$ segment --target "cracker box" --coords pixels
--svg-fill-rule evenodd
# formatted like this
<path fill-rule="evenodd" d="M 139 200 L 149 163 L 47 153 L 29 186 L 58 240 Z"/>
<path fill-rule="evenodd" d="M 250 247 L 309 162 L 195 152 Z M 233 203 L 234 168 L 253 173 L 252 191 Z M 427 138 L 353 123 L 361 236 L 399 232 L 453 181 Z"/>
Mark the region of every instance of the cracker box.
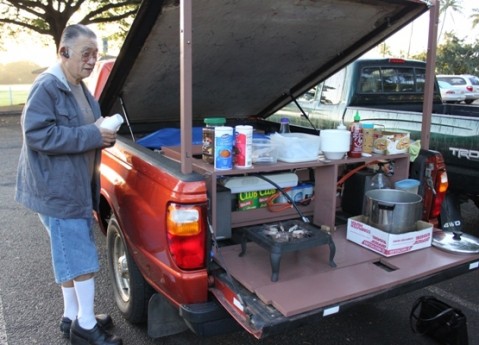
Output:
<path fill-rule="evenodd" d="M 406 131 L 392 131 L 387 130 L 383 131 L 375 131 L 373 145 L 373 152 L 381 154 L 393 154 L 404 153 L 408 152 L 410 144 L 410 133 Z"/>
<path fill-rule="evenodd" d="M 378 229 L 369 225 L 364 222 L 364 218 L 361 214 L 360 216 L 352 217 L 348 219 L 347 228 L 347 239 L 384 256 L 389 257 L 413 251 L 431 246 L 432 240 L 432 234 L 433 228 L 432 224 L 422 221 L 416 222 L 416 230 L 400 234 L 392 234 Z"/>
<path fill-rule="evenodd" d="M 255 209 L 259 207 L 258 191 L 254 191 L 252 192 L 242 192 L 238 194 L 238 210 L 242 211 L 246 210 Z"/>

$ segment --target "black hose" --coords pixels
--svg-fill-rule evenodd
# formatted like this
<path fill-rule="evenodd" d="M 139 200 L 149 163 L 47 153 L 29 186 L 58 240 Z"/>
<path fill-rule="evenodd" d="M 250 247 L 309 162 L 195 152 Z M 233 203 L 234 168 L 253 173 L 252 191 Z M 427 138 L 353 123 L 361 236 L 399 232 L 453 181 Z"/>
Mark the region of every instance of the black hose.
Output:
<path fill-rule="evenodd" d="M 282 187 L 281 187 L 276 183 L 270 179 L 260 174 L 252 174 L 250 175 L 255 176 L 264 180 L 268 182 L 278 189 L 288 200 L 293 206 L 296 211 L 303 221 L 305 223 L 310 223 L 309 219 L 303 215 L 304 214 L 300 211 L 295 202 L 291 197 L 290 195 L 286 193 Z"/>

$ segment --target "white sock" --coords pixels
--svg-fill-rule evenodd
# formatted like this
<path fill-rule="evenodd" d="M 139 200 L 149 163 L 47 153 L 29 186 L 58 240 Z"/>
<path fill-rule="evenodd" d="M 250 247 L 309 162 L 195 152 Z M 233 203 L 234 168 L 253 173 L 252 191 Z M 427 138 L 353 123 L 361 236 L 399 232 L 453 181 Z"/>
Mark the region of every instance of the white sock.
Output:
<path fill-rule="evenodd" d="M 93 328 L 96 324 L 96 321 L 94 311 L 94 299 L 95 289 L 94 278 L 83 281 L 74 281 L 74 286 L 78 301 L 79 306 L 78 315 L 78 321 L 81 328 L 89 330 Z"/>
<path fill-rule="evenodd" d="M 77 318 L 78 310 L 78 303 L 76 295 L 75 288 L 73 287 L 66 287 L 62 286 L 63 299 L 64 303 L 64 311 L 63 316 L 73 321 Z"/>

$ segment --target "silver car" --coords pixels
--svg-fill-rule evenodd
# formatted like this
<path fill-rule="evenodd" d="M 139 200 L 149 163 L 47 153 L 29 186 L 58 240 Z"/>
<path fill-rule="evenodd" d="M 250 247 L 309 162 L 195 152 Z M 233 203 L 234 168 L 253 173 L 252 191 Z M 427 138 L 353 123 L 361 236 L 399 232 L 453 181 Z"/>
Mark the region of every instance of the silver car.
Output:
<path fill-rule="evenodd" d="M 456 88 L 447 82 L 440 80 L 438 80 L 439 87 L 442 100 L 445 103 L 459 103 L 463 101 L 465 101 L 466 97 L 465 94 L 465 90 L 459 89 L 461 88 Z"/>
<path fill-rule="evenodd" d="M 471 75 L 463 75 L 438 75 L 437 78 L 438 81 L 444 81 L 452 85 L 455 89 L 460 91 L 464 91 L 465 95 L 465 104 L 472 104 L 475 100 L 479 99 L 479 78 L 475 76 Z"/>

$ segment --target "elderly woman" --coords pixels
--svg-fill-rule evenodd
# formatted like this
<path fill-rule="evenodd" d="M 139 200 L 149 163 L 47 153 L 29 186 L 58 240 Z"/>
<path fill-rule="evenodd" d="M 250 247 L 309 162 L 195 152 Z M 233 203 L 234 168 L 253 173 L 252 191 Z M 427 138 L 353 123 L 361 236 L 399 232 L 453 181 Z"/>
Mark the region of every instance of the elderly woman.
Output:
<path fill-rule="evenodd" d="M 23 144 L 19 160 L 17 179 L 16 200 L 38 214 L 50 238 L 53 269 L 56 282 L 62 286 L 64 310 L 60 325 L 60 329 L 65 337 L 70 337 L 71 344 L 122 344 L 122 339 L 105 331 L 113 323 L 109 315 L 94 315 L 94 275 L 99 269 L 98 256 L 93 236 L 93 210 L 97 209 L 99 197 L 99 169 L 101 148 L 111 146 L 116 138 L 116 133 L 101 127 L 102 119 L 99 106 L 82 81 L 91 74 L 98 56 L 97 38 L 94 32 L 82 25 L 71 25 L 64 30 L 58 52 L 59 62 L 40 75 L 33 84 L 22 115 Z"/>

